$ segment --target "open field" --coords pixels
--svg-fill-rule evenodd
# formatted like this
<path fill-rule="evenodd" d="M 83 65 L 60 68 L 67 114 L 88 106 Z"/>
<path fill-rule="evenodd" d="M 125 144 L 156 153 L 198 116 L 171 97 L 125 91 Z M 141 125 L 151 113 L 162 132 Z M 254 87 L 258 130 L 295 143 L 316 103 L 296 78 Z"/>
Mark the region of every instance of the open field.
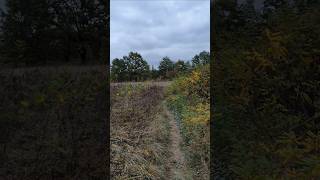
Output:
<path fill-rule="evenodd" d="M 170 110 L 166 101 L 167 95 L 167 87 L 172 82 L 148 82 L 144 83 L 140 82 L 138 83 L 115 83 L 111 84 L 111 173 L 111 179 L 203 179 L 204 175 L 200 175 L 199 169 L 192 169 L 190 162 L 194 161 L 189 155 L 190 147 L 186 148 L 185 138 L 182 137 L 181 126 L 178 121 L 176 115 Z M 192 153 L 197 154 L 197 152 Z"/>
<path fill-rule="evenodd" d="M 165 161 L 168 157 L 168 146 L 169 136 L 168 125 L 162 117 L 157 114 L 162 108 L 161 104 L 163 99 L 163 87 L 159 86 L 151 86 L 124 84 L 119 84 L 111 86 L 111 179 L 127 179 L 131 178 L 136 179 L 150 179 L 165 178 L 164 174 L 168 169 Z"/>

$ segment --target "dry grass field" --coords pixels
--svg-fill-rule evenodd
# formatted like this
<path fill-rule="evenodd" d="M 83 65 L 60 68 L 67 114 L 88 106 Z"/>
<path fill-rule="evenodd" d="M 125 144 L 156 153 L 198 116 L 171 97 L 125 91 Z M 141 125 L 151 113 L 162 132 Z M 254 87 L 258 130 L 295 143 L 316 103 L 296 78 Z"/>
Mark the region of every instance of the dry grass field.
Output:
<path fill-rule="evenodd" d="M 208 154 L 204 155 L 207 145 L 207 136 L 202 137 L 202 133 L 207 134 L 207 129 L 202 131 L 201 127 L 193 125 L 187 128 L 196 128 L 191 133 L 198 133 L 200 128 L 200 137 L 190 136 L 186 137 L 186 125 L 181 123 L 181 117 L 173 109 L 169 102 L 173 95 L 170 90 L 172 82 L 130 82 L 126 83 L 112 83 L 111 86 L 111 143 L 111 179 L 177 179 L 181 180 L 190 179 L 208 179 L 208 173 L 207 164 L 198 164 L 194 166 L 193 162 L 202 163 L 202 159 L 206 158 Z M 191 144 L 186 142 L 186 138 L 197 140 Z M 202 116 L 196 115 L 201 118 Z"/>
<path fill-rule="evenodd" d="M 111 179 L 155 179 L 201 179 L 197 171 L 190 166 L 190 157 L 187 157 L 186 148 L 183 148 L 185 143 L 176 117 L 168 107 L 167 100 L 167 87 L 172 82 L 157 82 L 133 83 L 115 83 L 111 84 L 111 161 Z"/>
<path fill-rule="evenodd" d="M 167 161 L 169 156 L 168 152 L 169 134 L 169 125 L 165 118 L 161 117 L 159 112 L 163 111 L 163 106 L 162 102 L 164 97 L 164 87 L 155 85 L 145 84 L 137 84 L 124 83 L 120 84 L 112 84 L 111 87 L 111 179 L 166 179 L 165 173 L 168 172 Z"/>

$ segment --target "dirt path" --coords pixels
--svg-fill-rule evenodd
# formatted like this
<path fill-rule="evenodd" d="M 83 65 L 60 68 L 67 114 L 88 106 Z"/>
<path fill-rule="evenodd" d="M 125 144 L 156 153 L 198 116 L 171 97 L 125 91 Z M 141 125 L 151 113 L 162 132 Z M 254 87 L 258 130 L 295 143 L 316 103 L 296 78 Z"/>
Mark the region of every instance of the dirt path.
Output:
<path fill-rule="evenodd" d="M 188 179 L 186 175 L 187 173 L 185 158 L 180 146 L 183 140 L 181 136 L 179 128 L 175 119 L 172 113 L 165 107 L 164 111 L 167 118 L 169 122 L 170 128 L 170 142 L 169 151 L 172 155 L 172 157 L 170 161 L 170 176 L 169 174 L 170 179 L 175 180 L 183 180 Z"/>

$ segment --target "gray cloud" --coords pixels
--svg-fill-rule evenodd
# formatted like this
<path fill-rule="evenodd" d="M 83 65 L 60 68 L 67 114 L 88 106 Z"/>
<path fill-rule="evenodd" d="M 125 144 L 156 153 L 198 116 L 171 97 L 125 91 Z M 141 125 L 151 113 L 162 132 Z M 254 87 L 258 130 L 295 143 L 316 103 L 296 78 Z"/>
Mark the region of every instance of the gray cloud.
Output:
<path fill-rule="evenodd" d="M 189 60 L 196 54 L 203 50 L 209 51 L 210 43 L 210 0 L 155 0 L 151 1 L 139 0 L 111 0 L 111 23 L 110 34 L 111 38 L 110 42 L 111 46 L 111 60 L 115 58 L 120 58 L 132 51 L 137 51 L 147 60 L 150 65 L 158 66 L 162 57 L 167 56 L 174 60 L 178 59 Z"/>

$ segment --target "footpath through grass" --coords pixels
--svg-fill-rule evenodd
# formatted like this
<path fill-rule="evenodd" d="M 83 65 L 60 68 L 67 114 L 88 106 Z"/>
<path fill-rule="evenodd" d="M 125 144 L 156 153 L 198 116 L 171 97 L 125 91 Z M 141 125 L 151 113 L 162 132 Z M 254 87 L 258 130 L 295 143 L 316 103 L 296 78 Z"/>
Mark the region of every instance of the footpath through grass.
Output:
<path fill-rule="evenodd" d="M 162 102 L 164 98 L 164 87 L 155 85 L 135 84 L 123 84 L 113 84 L 111 87 L 111 179 L 167 179 L 167 172 L 169 171 L 168 162 L 170 155 L 168 152 L 169 138 L 169 130 L 170 128 L 166 118 L 162 117 L 163 106 Z"/>
<path fill-rule="evenodd" d="M 168 87 L 167 94 L 167 101 L 168 106 L 172 112 L 177 123 L 183 139 L 182 148 L 185 156 L 191 179 L 209 179 L 209 154 L 210 142 L 209 135 L 210 137 L 209 128 L 210 109 L 209 100 L 209 66 L 198 67 L 188 75 L 175 79 L 172 84 Z"/>

